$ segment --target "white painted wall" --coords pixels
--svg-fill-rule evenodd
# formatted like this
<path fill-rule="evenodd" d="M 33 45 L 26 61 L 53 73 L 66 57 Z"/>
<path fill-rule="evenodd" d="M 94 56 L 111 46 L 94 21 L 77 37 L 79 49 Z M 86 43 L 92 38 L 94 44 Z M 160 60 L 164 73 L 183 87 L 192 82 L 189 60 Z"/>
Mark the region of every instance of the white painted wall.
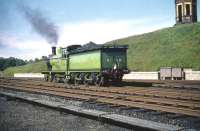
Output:
<path fill-rule="evenodd" d="M 186 80 L 200 80 L 200 71 L 186 71 L 185 74 Z"/>
<path fill-rule="evenodd" d="M 128 79 L 143 80 L 158 80 L 159 78 L 158 72 L 131 72 L 131 73 L 124 75 L 123 79 L 127 79 L 128 81 Z M 200 71 L 193 71 L 190 69 L 186 69 L 184 70 L 185 74 L 185 79 L 188 80 L 200 80 Z"/>
<path fill-rule="evenodd" d="M 158 72 L 131 72 L 131 73 L 124 75 L 123 79 L 130 79 L 143 80 L 141 79 L 148 80 L 158 80 Z"/>
<path fill-rule="evenodd" d="M 131 73 L 124 75 L 123 79 L 128 79 L 143 80 L 158 80 L 159 76 L 158 77 L 158 72 L 131 72 Z M 185 70 L 184 69 L 185 73 L 186 80 L 200 80 L 200 71 Z M 36 78 L 44 78 L 44 74 L 38 73 L 16 73 L 15 72 L 14 77 L 21 77 Z"/>
<path fill-rule="evenodd" d="M 44 78 L 44 74 L 38 73 L 16 73 L 15 72 L 14 77 L 19 77 L 24 78 L 22 77 L 35 78 Z"/>

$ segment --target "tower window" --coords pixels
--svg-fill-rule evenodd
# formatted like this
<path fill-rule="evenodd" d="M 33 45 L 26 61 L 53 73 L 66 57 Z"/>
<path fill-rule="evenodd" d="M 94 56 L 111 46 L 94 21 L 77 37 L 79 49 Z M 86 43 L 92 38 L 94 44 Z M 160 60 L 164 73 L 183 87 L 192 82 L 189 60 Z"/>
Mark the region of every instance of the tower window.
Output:
<path fill-rule="evenodd" d="M 182 5 L 178 5 L 178 22 L 182 22 L 182 15 L 183 17 L 182 10 Z"/>
<path fill-rule="evenodd" d="M 189 16 L 190 16 L 191 12 L 190 14 L 190 4 L 186 4 L 186 15 Z"/>

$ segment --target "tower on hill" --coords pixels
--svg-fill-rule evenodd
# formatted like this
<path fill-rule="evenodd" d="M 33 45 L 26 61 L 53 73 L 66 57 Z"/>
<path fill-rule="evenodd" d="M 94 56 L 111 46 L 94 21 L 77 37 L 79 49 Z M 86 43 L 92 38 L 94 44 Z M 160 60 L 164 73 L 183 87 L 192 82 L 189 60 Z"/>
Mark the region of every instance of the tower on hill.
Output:
<path fill-rule="evenodd" d="M 175 0 L 176 8 L 176 24 L 180 24 L 191 23 L 197 22 L 197 0 Z"/>

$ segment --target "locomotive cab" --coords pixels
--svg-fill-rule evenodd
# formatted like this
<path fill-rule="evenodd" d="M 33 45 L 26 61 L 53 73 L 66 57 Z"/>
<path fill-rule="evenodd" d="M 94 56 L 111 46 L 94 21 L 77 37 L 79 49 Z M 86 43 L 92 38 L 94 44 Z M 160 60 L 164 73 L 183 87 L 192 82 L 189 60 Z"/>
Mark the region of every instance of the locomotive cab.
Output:
<path fill-rule="evenodd" d="M 127 59 L 126 55 L 127 47 L 125 46 L 121 47 L 115 48 L 108 48 L 102 49 L 102 71 L 103 75 L 114 81 L 121 81 L 123 76 L 123 74 L 125 74 L 129 72 L 127 68 Z"/>

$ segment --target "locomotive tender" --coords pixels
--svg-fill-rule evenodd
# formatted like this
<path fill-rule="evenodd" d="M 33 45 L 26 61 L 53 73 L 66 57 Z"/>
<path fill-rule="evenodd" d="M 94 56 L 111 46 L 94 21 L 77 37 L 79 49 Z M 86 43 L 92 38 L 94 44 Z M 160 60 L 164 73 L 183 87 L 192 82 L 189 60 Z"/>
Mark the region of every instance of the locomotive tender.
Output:
<path fill-rule="evenodd" d="M 124 74 L 129 73 L 129 72 L 127 68 L 127 46 L 120 46 L 102 45 L 98 45 L 94 43 L 91 42 L 83 46 L 77 45 L 75 45 L 69 46 L 65 48 L 60 48 L 52 47 L 52 54 L 50 58 L 47 63 L 48 69 L 48 71 L 44 71 L 41 73 L 45 74 L 45 80 L 48 81 L 52 81 L 56 82 L 63 81 L 66 83 L 73 83 L 77 84 L 81 83 L 88 84 L 95 84 L 99 86 L 102 86 L 111 81 L 117 82 L 121 81 Z"/>

